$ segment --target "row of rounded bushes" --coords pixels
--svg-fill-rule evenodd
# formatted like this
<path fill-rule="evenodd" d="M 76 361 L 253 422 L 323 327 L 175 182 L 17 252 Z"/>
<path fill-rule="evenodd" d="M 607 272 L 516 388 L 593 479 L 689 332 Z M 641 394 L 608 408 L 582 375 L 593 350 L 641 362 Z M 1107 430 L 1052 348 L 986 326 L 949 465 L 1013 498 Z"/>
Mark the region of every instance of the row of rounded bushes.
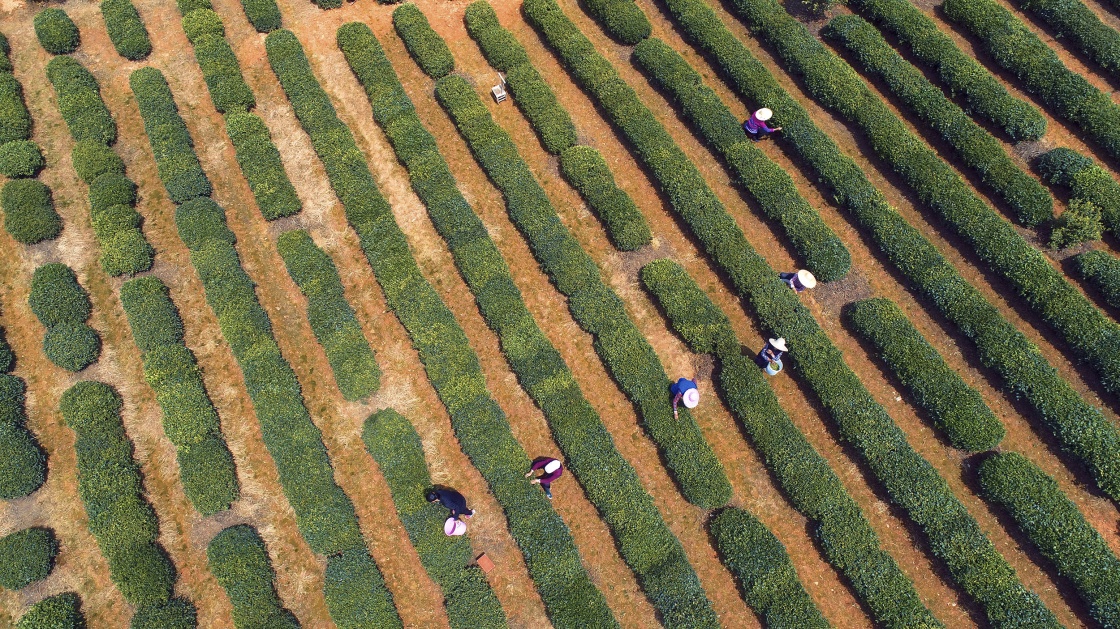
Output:
<path fill-rule="evenodd" d="M 275 574 L 263 540 L 254 528 L 246 524 L 240 524 L 222 530 L 207 545 L 207 555 L 210 571 L 225 590 L 232 604 L 232 619 L 236 629 L 298 629 L 300 624 L 293 614 L 283 607 L 275 589 Z"/>
<path fill-rule="evenodd" d="M 1024 456 L 1013 451 L 992 455 L 979 466 L 980 491 L 986 499 L 999 505 L 1007 511 L 1018 527 L 1040 553 L 1054 565 L 1061 576 L 1070 581 L 1089 609 L 1090 616 L 1102 627 L 1120 627 L 1120 562 L 1102 537 L 1086 520 L 1075 504 L 1063 494 L 1056 481 Z"/>
<path fill-rule="evenodd" d="M 130 0 L 100 0 L 99 6 L 111 41 L 119 54 L 129 60 L 136 61 L 144 59 L 151 53 L 152 47 L 148 32 L 135 7 Z"/>
<path fill-rule="evenodd" d="M 61 396 L 60 409 L 64 421 L 77 435 L 76 445 L 79 494 L 84 504 L 89 528 L 109 566 L 110 576 L 125 600 L 139 608 L 162 605 L 170 602 L 177 575 L 175 567 L 159 542 L 159 521 L 145 495 L 140 469 L 133 457 L 133 447 L 126 434 L 121 418 L 122 398 L 112 387 L 96 381 L 81 381 L 70 388 Z"/>
<path fill-rule="evenodd" d="M 548 613 L 556 624 L 591 627 L 616 625 L 603 597 L 590 580 L 568 529 L 540 491 L 525 483 L 521 475 L 531 465 L 528 456 L 513 436 L 504 413 L 488 393 L 479 362 L 461 327 L 429 282 L 424 278 L 388 205 L 378 189 L 365 158 L 313 74 L 301 44 L 292 32 L 278 29 L 266 38 L 266 49 L 272 67 L 325 168 L 332 185 L 390 307 L 409 334 L 433 386 L 447 410 L 460 445 L 487 482 L 503 511 Z"/>
<path fill-rule="evenodd" d="M 542 411 L 567 464 L 614 534 L 621 554 L 668 623 L 704 624 L 705 616 L 693 613 L 691 607 L 702 612 L 708 606 L 678 541 L 673 537 L 630 464 L 619 454 L 609 432 L 583 394 L 566 364 L 531 316 L 505 262 L 486 229 L 461 194 L 431 134 L 423 126 L 386 56 L 367 26 L 352 23 L 339 30 L 339 44 L 369 96 L 376 121 L 384 129 L 399 158 L 409 170 L 415 191 L 427 207 L 437 229 L 446 242 L 488 325 L 497 333 L 504 352 L 519 382 Z M 646 565 L 656 565 L 663 575 L 673 574 L 674 579 L 661 587 Z M 386 432 L 398 423 L 395 417 L 370 419 L 366 429 L 383 420 Z M 655 555 L 648 555 L 650 546 L 663 549 Z"/>
<path fill-rule="evenodd" d="M 622 300 L 602 279 L 598 267 L 567 229 L 506 131 L 496 124 L 472 87 L 460 77 L 449 77 L 436 84 L 436 98 L 453 119 L 477 160 L 503 195 L 510 218 L 527 240 L 534 255 L 560 292 L 568 298 L 569 309 L 578 325 L 595 338 L 595 347 L 606 367 L 633 404 L 648 434 L 664 457 L 669 470 L 678 483 L 684 496 L 692 503 L 707 509 L 721 506 L 730 499 L 731 488 L 722 467 L 688 411 L 683 419 L 673 418 L 669 392 L 670 382 L 658 357 L 626 312 Z"/>
<path fill-rule="evenodd" d="M 37 268 L 32 277 L 28 304 L 46 330 L 43 345 L 44 353 L 51 362 L 69 371 L 78 372 L 97 360 L 101 351 L 101 339 L 97 332 L 86 323 L 92 312 L 92 306 L 88 294 L 78 281 L 72 269 L 61 263 L 49 263 Z"/>
<path fill-rule="evenodd" d="M 651 25 L 643 11 L 639 8 L 634 0 L 587 0 L 584 5 L 587 10 L 603 27 L 610 36 L 622 44 L 633 45 L 649 37 L 652 31 Z"/>
<path fill-rule="evenodd" d="M 95 77 L 73 57 L 61 56 L 51 60 L 47 67 L 47 75 L 53 86 L 57 95 L 59 108 L 72 136 L 75 141 L 92 140 L 111 147 L 117 140 L 117 128 L 111 114 L 100 96 L 100 87 Z"/>
<path fill-rule="evenodd" d="M 497 70 L 504 73 L 514 102 L 533 127 L 546 151 L 559 156 L 561 174 L 577 191 L 602 222 L 613 244 L 620 250 L 631 251 L 650 243 L 652 236 L 645 218 L 627 193 L 618 187 L 606 161 L 597 149 L 577 144 L 576 130 L 568 112 L 557 100 L 551 88 L 531 63 L 523 47 L 499 22 L 492 8 L 486 0 L 479 0 L 469 5 L 465 13 L 465 21 L 468 32 L 481 49 L 488 62 Z"/>
<path fill-rule="evenodd" d="M 221 432 L 220 420 L 204 384 L 194 355 L 184 344 L 182 321 L 164 282 L 154 276 L 146 276 L 128 281 L 121 287 L 120 298 L 128 319 L 134 339 L 142 354 L 145 379 L 152 388 L 163 413 L 164 432 L 175 446 L 184 492 L 195 508 L 205 517 L 228 508 L 240 496 L 234 461 Z"/>
<path fill-rule="evenodd" d="M 431 78 L 438 79 L 450 73 L 454 68 L 454 59 L 445 41 L 431 27 L 425 15 L 416 5 L 410 2 L 395 9 L 392 14 L 393 27 L 405 44 L 407 49 L 423 71 Z"/>
<path fill-rule="evenodd" d="M 175 218 L 179 236 L 191 252 L 191 259 L 223 334 L 240 367 L 261 428 L 262 437 L 274 461 L 285 496 L 295 512 L 297 526 L 313 552 L 328 556 L 325 594 L 332 618 L 341 627 L 376 626 L 400 626 L 400 620 L 380 573 L 366 549 L 352 503 L 335 481 L 333 469 L 319 429 L 310 418 L 297 377 L 276 343 L 269 318 L 257 298 L 253 282 L 244 271 L 234 245 L 235 237 L 226 225 L 225 210 L 206 196 L 194 196 L 176 209 Z M 158 70 L 149 68 L 135 72 L 151 72 L 133 86 L 146 129 L 168 124 L 186 130 L 165 80 Z M 155 85 L 159 89 L 134 89 L 139 85 Z M 192 163 L 199 163 L 188 143 Z M 174 179 L 163 180 L 168 191 Z"/>
<path fill-rule="evenodd" d="M 639 272 L 642 283 L 654 297 L 673 328 L 695 353 L 714 354 L 720 363 L 713 380 L 732 413 L 738 418 L 747 436 L 792 506 L 810 521 L 811 532 L 829 563 L 845 578 L 877 623 L 886 626 L 940 626 L 936 619 L 920 600 L 914 587 L 891 556 L 882 549 L 877 534 L 825 459 L 815 450 L 779 404 L 776 395 L 751 357 L 744 356 L 738 339 L 728 319 L 679 265 L 665 258 L 648 264 Z M 735 567 L 736 557 L 747 550 L 733 548 L 731 553 L 719 545 L 715 522 L 711 528 L 725 561 L 742 580 L 749 603 L 758 611 L 769 607 L 774 614 L 798 610 L 801 606 L 786 607 L 779 602 L 751 601 L 747 578 Z"/>
<path fill-rule="evenodd" d="M 12 590 L 20 589 L 32 583 L 46 578 L 54 567 L 54 561 L 59 549 L 58 541 L 52 529 L 37 527 L 33 527 L 12 533 L 0 539 L 0 587 Z"/>
<path fill-rule="evenodd" d="M 64 592 L 46 598 L 36 603 L 16 623 L 16 629 L 85 629 L 86 625 L 84 616 L 81 611 L 81 599 L 75 592 Z"/>
<path fill-rule="evenodd" d="M 1120 309 L 1120 260 L 1104 251 L 1094 250 L 1077 255 L 1073 258 L 1074 269 L 1081 278 L 1101 294 L 1106 302 L 1113 307 Z"/>
<path fill-rule="evenodd" d="M 302 203 L 284 169 L 279 152 L 272 140 L 269 130 L 261 118 L 251 113 L 234 113 L 226 116 L 226 129 L 235 149 L 238 162 L 248 182 L 262 214 L 268 220 L 295 215 L 301 211 Z"/>
<path fill-rule="evenodd" d="M 849 211 L 867 235 L 914 289 L 923 295 L 977 347 L 981 363 L 1000 374 L 1005 392 L 1035 407 L 1042 424 L 1074 458 L 1086 464 L 1100 488 L 1117 500 L 1120 495 L 1120 475 L 1115 454 L 1120 448 L 1115 429 L 1098 408 L 1086 403 L 1046 360 L 1039 349 L 1020 332 L 959 273 L 937 248 L 888 204 L 882 193 L 871 184 L 863 170 L 817 127 L 803 107 L 783 89 L 762 63 L 757 60 L 702 0 L 664 0 L 683 32 L 712 58 L 729 85 L 751 104 L 771 106 L 783 119 L 783 144 L 810 169 L 841 207 Z"/>
<path fill-rule="evenodd" d="M 183 15 L 181 23 L 192 47 L 215 108 L 221 113 L 231 113 L 251 110 L 255 105 L 255 97 L 244 80 L 237 58 L 225 38 L 224 26 L 219 16 L 209 7 L 195 9 Z"/>
<path fill-rule="evenodd" d="M 654 84 L 668 94 L 679 110 L 707 142 L 719 154 L 740 185 L 755 199 L 767 217 L 781 225 L 793 249 L 804 264 L 820 281 L 832 281 L 844 278 L 851 266 L 850 253 L 835 233 L 825 224 L 816 210 L 800 194 L 790 176 L 747 138 L 737 119 L 719 97 L 681 55 L 659 39 L 651 38 L 640 42 L 633 50 L 633 62 Z"/>
<path fill-rule="evenodd" d="M 197 197 L 210 195 L 212 188 L 195 153 L 193 140 L 174 103 L 170 89 L 162 73 L 151 67 L 144 67 L 133 72 L 128 80 L 140 106 L 145 129 L 157 166 L 158 172 L 171 200 L 178 204 Z"/>
<path fill-rule="evenodd" d="M 468 536 L 449 538 L 443 533 L 443 523 L 447 516 L 447 510 L 443 506 L 426 501 L 426 493 L 433 485 L 424 456 L 423 446 L 420 437 L 408 420 L 392 409 L 385 409 L 370 416 L 364 424 L 362 439 L 389 487 L 397 513 L 426 571 L 442 589 L 448 622 L 453 629 L 494 628 L 506 627 L 508 623 L 505 613 L 481 569 L 473 563 L 474 553 Z"/>
<path fill-rule="evenodd" d="M 1037 168 L 1041 176 L 1050 183 L 1068 190 L 1071 200 L 1089 201 L 1100 210 L 1103 225 L 1114 234 L 1120 234 L 1120 185 L 1107 170 L 1098 165 L 1090 158 L 1066 147 L 1058 147 L 1042 155 L 1037 162 Z"/>
<path fill-rule="evenodd" d="M 954 447 L 971 452 L 987 451 L 996 447 L 1006 433 L 1003 426 L 976 390 L 968 386 L 910 322 L 896 304 L 882 297 L 851 303 L 844 311 L 845 318 L 853 330 L 870 344 L 902 385 L 907 389 L 918 406 L 926 410 L 933 422 Z"/>
<path fill-rule="evenodd" d="M 843 15 L 831 20 L 821 34 L 845 48 L 869 76 L 879 80 L 919 118 L 939 134 L 965 165 L 975 171 L 981 181 L 992 189 L 1012 210 L 1019 223 L 1034 228 L 1053 217 L 1053 199 L 1041 183 L 1027 174 L 1013 162 L 1000 142 L 975 122 L 959 107 L 950 100 L 917 69 L 895 51 L 871 24 L 856 15 Z"/>
<path fill-rule="evenodd" d="M 844 362 L 840 353 L 797 298 L 750 245 L 736 223 L 685 156 L 609 64 L 567 18 L 553 0 L 528 0 L 522 5 L 526 16 L 580 83 L 622 131 L 670 198 L 671 203 L 716 265 L 727 275 L 738 294 L 753 307 L 764 329 L 788 339 L 793 372 L 801 375 L 836 423 L 842 438 L 850 443 L 887 492 L 925 534 L 935 555 L 945 561 L 953 580 L 985 609 L 992 623 L 1034 622 L 1041 626 L 1055 626 L 1057 621 L 1037 596 L 1026 589 L 937 471 L 908 444 L 907 438 Z M 770 3 L 775 10 L 785 12 L 779 5 Z"/>
<path fill-rule="evenodd" d="M 354 401 L 364 398 L 379 388 L 380 372 L 374 354 L 362 331 L 353 309 L 346 300 L 341 280 L 335 265 L 329 256 L 315 245 L 307 231 L 293 230 L 280 235 L 277 242 L 278 250 L 284 261 L 288 272 L 308 301 L 307 314 L 312 330 L 322 346 L 344 399 Z"/>
<path fill-rule="evenodd" d="M 26 385 L 22 379 L 4 372 L 0 377 L 0 498 L 8 500 L 29 495 L 45 483 L 47 470 L 46 454 L 26 425 L 27 420 L 25 398 Z"/>
<path fill-rule="evenodd" d="M 61 9 L 54 7 L 49 7 L 38 12 L 33 20 L 33 24 L 36 35 L 42 47 L 48 52 L 55 55 L 68 54 L 76 50 L 80 42 L 80 34 L 78 28 L 69 16 Z"/>
<path fill-rule="evenodd" d="M 282 27 L 282 16 L 275 0 L 240 0 L 247 18 L 258 33 L 267 33 Z"/>
<path fill-rule="evenodd" d="M 847 6 L 892 35 L 911 52 L 918 61 L 932 69 L 953 95 L 958 95 L 966 105 L 965 110 L 1001 128 L 1012 141 L 1034 141 L 1041 138 L 1047 127 L 1046 119 L 1037 108 L 1023 100 L 1013 97 L 997 79 L 973 57 L 963 52 L 948 35 L 944 34 L 919 8 L 907 0 L 849 0 Z"/>
<path fill-rule="evenodd" d="M 946 0 L 940 8 L 947 18 L 963 27 L 979 40 L 978 48 L 986 53 L 1002 68 L 1018 78 L 1025 91 L 1036 96 L 1059 117 L 1078 126 L 1085 135 L 1098 144 L 1113 158 L 1120 158 L 1120 105 L 1113 103 L 1109 95 L 1096 88 L 1083 77 L 1067 68 L 1054 51 L 1008 10 L 991 0 Z"/>
<path fill-rule="evenodd" d="M 1100 18 L 1082 2 L 1067 2 L 1060 0 L 1014 0 L 1014 4 L 1038 17 L 1055 32 L 1056 37 L 1060 37 L 1069 42 L 1068 46 L 1078 49 L 1102 68 L 1114 79 L 1120 78 L 1120 32 L 1102 22 Z"/>

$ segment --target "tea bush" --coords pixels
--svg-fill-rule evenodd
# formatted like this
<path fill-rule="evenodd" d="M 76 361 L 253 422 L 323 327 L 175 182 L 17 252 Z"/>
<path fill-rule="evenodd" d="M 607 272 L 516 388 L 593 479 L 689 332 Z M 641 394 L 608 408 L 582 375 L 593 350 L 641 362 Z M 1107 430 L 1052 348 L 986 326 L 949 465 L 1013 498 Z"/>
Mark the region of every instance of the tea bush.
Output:
<path fill-rule="evenodd" d="M 9 72 L 0 72 L 0 144 L 18 140 L 26 140 L 30 138 L 32 123 L 31 118 L 24 101 L 22 86 L 14 76 Z M 0 59 L 7 58 L 0 55 Z"/>
<path fill-rule="evenodd" d="M 474 556 L 468 536 L 449 538 L 442 532 L 447 510 L 426 500 L 425 494 L 433 485 L 425 460 L 420 437 L 407 419 L 391 409 L 384 409 L 370 416 L 365 422 L 362 437 L 367 449 L 376 462 L 390 489 L 397 513 L 426 571 L 440 586 L 444 594 L 448 620 L 453 629 L 507 627 L 507 618 L 483 573 L 473 562 Z"/>
<path fill-rule="evenodd" d="M 80 371 L 97 360 L 101 347 L 100 336 L 85 323 L 92 313 L 92 305 L 84 288 L 79 284 L 73 271 L 62 263 L 48 263 L 37 268 L 32 277 L 29 304 L 33 312 L 47 330 L 43 345 L 44 352 L 50 360 L 62 368 L 75 372 Z"/>
<path fill-rule="evenodd" d="M 5 334 L 2 328 L 0 328 L 0 374 L 7 374 L 11 372 L 15 364 L 15 357 L 13 352 L 5 337 Z"/>
<path fill-rule="evenodd" d="M 454 59 L 444 40 L 432 29 L 426 17 L 415 4 L 406 3 L 393 10 L 392 19 L 395 30 L 404 42 L 410 54 L 426 74 L 435 79 L 445 76 L 454 70 Z"/>
<path fill-rule="evenodd" d="M 1120 626 L 1120 562 L 1102 537 L 1086 520 L 1075 504 L 1065 496 L 1055 480 L 1022 455 L 1014 452 L 1003 452 L 986 459 L 979 467 L 980 488 L 984 497 L 1006 509 L 1018 527 L 1043 556 L 1053 563 L 1060 575 L 1071 582 L 1089 609 L 1090 616 L 1103 627 Z"/>
<path fill-rule="evenodd" d="M 57 237 L 62 229 L 61 218 L 55 210 L 50 189 L 40 181 L 35 179 L 19 179 L 8 181 L 0 191 L 0 208 L 4 213 L 4 226 L 13 239 L 23 244 L 30 245 Z"/>
<path fill-rule="evenodd" d="M 874 347 L 879 356 L 920 407 L 927 411 L 934 423 L 954 447 L 971 452 L 979 452 L 995 448 L 1005 435 L 1004 427 L 976 390 L 968 386 L 945 362 L 939 353 L 931 346 L 894 303 L 886 299 L 875 298 L 851 303 L 843 313 L 851 328 Z"/>
<path fill-rule="evenodd" d="M 1066 209 L 1053 223 L 1049 240 L 1049 244 L 1052 249 L 1061 249 L 1091 241 L 1100 240 L 1103 229 L 1101 221 L 1101 211 L 1093 202 L 1082 199 L 1072 199 Z"/>
<path fill-rule="evenodd" d="M 282 27 L 282 16 L 275 0 L 240 0 L 247 18 L 258 33 L 268 33 Z"/>
<path fill-rule="evenodd" d="M 45 165 L 44 159 L 39 147 L 35 142 L 28 140 L 16 140 L 0 145 L 0 174 L 10 178 L 20 178 L 35 177 Z"/>
<path fill-rule="evenodd" d="M 1058 147 L 1042 155 L 1037 162 L 1038 171 L 1045 180 L 1068 190 L 1072 199 L 1080 199 L 1092 202 L 1101 212 L 1101 218 L 1105 227 L 1114 234 L 1120 234 L 1120 186 L 1108 171 L 1096 164 L 1092 159 L 1067 148 Z"/>
<path fill-rule="evenodd" d="M 125 167 L 122 160 L 110 147 L 103 143 L 92 139 L 76 140 L 72 154 L 72 161 L 75 169 L 80 178 L 89 185 L 103 174 L 125 175 Z"/>
<path fill-rule="evenodd" d="M 963 100 L 969 113 L 980 117 L 1001 128 L 1012 141 L 1035 141 L 1042 137 L 1048 124 L 1040 111 L 1028 102 L 1011 96 L 1003 85 L 976 59 L 962 51 L 949 36 L 941 32 L 934 22 L 908 0 L 848 0 L 847 6 L 892 35 L 923 64 L 932 69 L 951 94 Z"/>
<path fill-rule="evenodd" d="M 301 626 L 292 613 L 284 608 L 276 593 L 274 585 L 275 575 L 264 542 L 254 528 L 246 524 L 231 526 L 218 533 L 210 542 L 207 548 L 207 554 L 210 570 L 225 590 L 233 605 L 233 624 L 239 629 L 261 628 L 280 629 L 297 629 Z"/>
<path fill-rule="evenodd" d="M 428 376 L 451 417 L 452 426 L 465 453 L 483 475 L 504 511 L 513 537 L 526 557 L 528 568 L 553 622 L 588 627 L 617 626 L 602 596 L 590 582 L 568 530 L 541 492 L 520 477 L 530 464 L 528 456 L 513 437 L 504 414 L 488 394 L 478 360 L 453 315 L 421 273 L 394 218 L 348 128 L 340 120 L 312 72 L 299 40 L 288 30 L 278 30 L 265 39 L 269 61 L 324 166 L 389 304 L 416 346 Z M 328 562 L 328 598 L 332 596 L 331 575 L 336 573 L 340 579 L 351 570 L 361 570 L 361 564 L 349 556 Z M 347 599 L 341 592 L 336 595 L 341 604 Z"/>
<path fill-rule="evenodd" d="M 138 273 L 151 268 L 155 252 L 140 230 L 142 218 L 133 206 L 137 200 L 135 183 L 122 174 L 107 171 L 92 181 L 89 188 L 89 195 L 92 226 L 102 248 L 100 263 L 104 271 L 112 276 Z"/>
<path fill-rule="evenodd" d="M 94 330 L 84 323 L 61 323 L 47 330 L 43 343 L 43 352 L 49 360 L 60 367 L 72 372 L 79 372 L 97 360 L 101 351 L 101 340 L 98 334 Z"/>
<path fill-rule="evenodd" d="M 0 375 L 0 498 L 9 500 L 29 495 L 38 489 L 45 481 L 47 472 L 46 455 L 33 434 L 26 428 L 25 392 L 26 386 L 23 380 L 11 375 Z"/>
<path fill-rule="evenodd" d="M 643 11 L 636 4 L 633 0 L 586 0 L 584 5 L 588 11 L 600 24 L 609 35 L 620 43 L 627 45 L 633 45 L 649 37 L 651 33 L 651 26 Z"/>
<path fill-rule="evenodd" d="M 166 602 L 138 607 L 130 623 L 130 629 L 194 629 L 197 625 L 197 614 L 193 605 L 188 601 L 181 599 L 172 599 Z"/>
<path fill-rule="evenodd" d="M 181 25 L 188 39 L 193 45 L 200 38 L 207 35 L 221 38 L 225 37 L 224 25 L 219 15 L 213 11 L 208 2 L 205 6 L 199 6 L 186 11 L 180 6 L 182 16 Z"/>
<path fill-rule="evenodd" d="M 14 69 L 10 59 L 11 48 L 7 37 L 0 33 L 0 73 L 12 73 Z"/>
<path fill-rule="evenodd" d="M 1108 304 L 1115 308 L 1120 308 L 1120 261 L 1105 251 L 1092 250 L 1073 257 L 1075 271 L 1085 282 L 1100 293 Z"/>
<path fill-rule="evenodd" d="M 280 156 L 263 121 L 255 115 L 246 113 L 235 113 L 226 116 L 226 130 L 235 148 L 238 162 L 249 183 L 251 189 L 262 213 L 268 221 L 296 214 L 302 209 L 302 204 L 283 167 Z"/>
<path fill-rule="evenodd" d="M 156 276 L 146 276 L 128 281 L 121 286 L 120 297 L 136 343 L 142 354 L 145 379 L 155 392 L 162 411 L 164 432 L 175 446 L 185 494 L 201 515 L 208 516 L 228 508 L 239 497 L 239 487 L 232 457 L 222 436 L 219 418 L 206 389 L 194 355 L 184 344 L 182 320 L 166 286 Z"/>
<path fill-rule="evenodd" d="M 51 572 L 59 547 L 58 541 L 51 529 L 37 527 L 26 529 L 12 533 L 0 539 L 0 586 L 10 590 L 20 589 L 34 582 L 45 578 Z"/>
<path fill-rule="evenodd" d="M 39 11 L 34 18 L 34 30 L 40 43 L 46 51 L 54 55 L 62 55 L 72 53 L 80 43 L 79 31 L 77 27 L 68 15 L 61 9 L 51 7 Z"/>
<path fill-rule="evenodd" d="M 724 562 L 739 581 L 746 601 L 761 618 L 764 626 L 776 628 L 824 629 L 830 626 L 800 583 L 784 546 L 761 522 L 743 509 L 727 508 L 717 513 L 710 521 L 709 527 L 716 546 Z"/>
<path fill-rule="evenodd" d="M 850 53 L 870 78 L 879 80 L 915 115 L 938 134 L 953 150 L 965 166 L 972 169 L 987 186 L 1011 208 L 1017 221 L 1028 227 L 1035 227 L 1053 217 L 1053 200 L 1044 187 L 1015 164 L 1000 143 L 951 101 L 918 70 L 892 49 L 875 28 L 858 16 L 844 15 L 832 19 L 821 33 L 825 38 L 836 42 Z"/>
<path fill-rule="evenodd" d="M 99 85 L 95 77 L 79 62 L 71 57 L 56 57 L 47 65 L 47 75 L 57 95 L 59 108 L 71 134 L 75 141 L 94 140 L 106 145 L 111 145 L 115 143 L 117 135 L 116 125 L 111 114 L 101 98 Z"/>
<path fill-rule="evenodd" d="M 621 251 L 633 251 L 650 243 L 652 239 L 650 228 L 631 197 L 617 186 L 613 174 L 600 152 L 592 147 L 576 145 L 564 150 L 560 155 L 560 167 L 562 175 L 580 194 L 590 208 L 603 223 L 613 244 Z"/>
<path fill-rule="evenodd" d="M 308 301 L 307 313 L 312 329 L 325 352 L 337 383 L 345 399 L 353 401 L 365 398 L 380 386 L 380 372 L 373 351 L 365 337 L 353 309 L 346 300 L 337 268 L 329 256 L 315 245 L 307 231 L 293 230 L 279 235 L 277 247 L 290 275 Z"/>
<path fill-rule="evenodd" d="M 130 77 L 130 84 L 137 100 L 161 179 L 172 201 L 176 203 L 182 203 L 195 197 L 209 196 L 212 189 L 194 150 L 193 141 L 185 124 L 180 116 L 166 81 L 159 71 L 150 66 L 134 71 Z"/>
<path fill-rule="evenodd" d="M 385 586 L 382 576 L 373 559 L 365 548 L 353 548 L 328 556 L 326 564 L 324 594 L 331 618 L 340 629 L 378 629 L 402 626 L 391 596 Z"/>
<path fill-rule="evenodd" d="M 110 38 L 115 48 L 119 54 L 129 60 L 136 61 L 144 59 L 151 53 L 152 47 L 148 32 L 137 10 L 129 0 L 101 0 L 100 9 Z"/>
<path fill-rule="evenodd" d="M 204 35 L 193 40 L 194 52 L 215 107 L 220 113 L 232 113 L 250 110 L 255 106 L 255 97 L 245 82 L 237 59 L 229 45 L 224 38 L 214 35 Z"/>
<path fill-rule="evenodd" d="M 1058 0 L 1015 0 L 1014 4 L 1037 17 L 1053 30 L 1056 36 L 1064 39 L 1069 47 L 1079 50 L 1102 68 L 1113 79 L 1120 79 L 1120 32 L 1105 24 L 1093 11 L 1080 1 L 1065 2 Z"/>
<path fill-rule="evenodd" d="M 44 599 L 33 605 L 18 621 L 16 625 L 17 629 L 85 629 L 86 625 L 81 609 L 81 601 L 78 595 L 72 592 L 64 592 Z"/>

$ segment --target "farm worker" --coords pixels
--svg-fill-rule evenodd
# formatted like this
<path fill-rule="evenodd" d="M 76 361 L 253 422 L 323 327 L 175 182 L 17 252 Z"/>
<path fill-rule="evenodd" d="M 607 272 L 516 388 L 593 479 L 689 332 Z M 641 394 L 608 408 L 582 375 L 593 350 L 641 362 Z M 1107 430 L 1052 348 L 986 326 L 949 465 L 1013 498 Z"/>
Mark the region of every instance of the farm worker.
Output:
<path fill-rule="evenodd" d="M 774 132 L 781 131 L 783 127 L 769 127 L 766 122 L 771 119 L 773 114 L 772 110 L 764 107 L 754 112 L 750 118 L 745 121 L 742 125 L 744 131 L 751 140 L 756 142 L 767 137 Z"/>
<path fill-rule="evenodd" d="M 669 391 L 674 395 L 672 403 L 673 407 L 674 417 L 679 419 L 678 410 L 678 403 L 683 400 L 685 407 L 691 409 L 697 407 L 699 400 L 699 395 L 696 381 L 681 377 L 678 381 L 672 384 Z"/>
<path fill-rule="evenodd" d="M 466 500 L 464 496 L 455 490 L 446 488 L 435 488 L 428 491 L 426 497 L 429 502 L 438 502 L 443 506 L 450 510 L 451 519 L 458 520 L 460 516 L 468 518 L 474 515 L 474 511 L 467 508 Z"/>
<path fill-rule="evenodd" d="M 756 362 L 760 367 L 765 368 L 772 362 L 779 361 L 783 353 L 789 351 L 785 339 L 781 338 L 775 339 L 771 338 L 759 353 L 756 358 Z"/>
<path fill-rule="evenodd" d="M 780 279 L 790 286 L 795 292 L 799 293 L 815 287 L 817 283 L 814 275 L 807 270 L 802 269 L 794 273 L 781 272 L 779 275 Z"/>
<path fill-rule="evenodd" d="M 542 470 L 542 475 L 530 481 L 534 484 L 540 484 L 546 495 L 551 500 L 553 497 L 550 490 L 550 485 L 562 475 L 563 471 L 563 467 L 562 462 L 554 458 L 546 457 L 542 457 L 533 463 L 530 471 L 526 473 L 525 477 L 529 477 L 535 471 Z"/>

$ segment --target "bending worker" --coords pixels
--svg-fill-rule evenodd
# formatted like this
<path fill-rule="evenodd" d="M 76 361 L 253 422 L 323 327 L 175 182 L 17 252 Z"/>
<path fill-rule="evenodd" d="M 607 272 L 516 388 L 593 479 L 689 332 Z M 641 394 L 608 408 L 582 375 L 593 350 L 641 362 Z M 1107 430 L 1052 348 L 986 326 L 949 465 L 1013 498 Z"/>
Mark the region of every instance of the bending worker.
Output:
<path fill-rule="evenodd" d="M 543 470 L 542 475 L 530 481 L 534 484 L 540 484 L 546 495 L 551 500 L 553 497 L 550 490 L 550 485 L 562 475 L 563 471 L 563 467 L 562 462 L 554 458 L 546 457 L 542 457 L 533 463 L 530 471 L 526 473 L 526 477 L 532 475 L 534 471 Z"/>
<path fill-rule="evenodd" d="M 764 107 L 754 112 L 750 118 L 745 121 L 742 125 L 744 131 L 751 140 L 756 142 L 767 137 L 771 134 L 782 130 L 782 127 L 776 127 L 772 128 L 767 125 L 767 121 L 771 119 L 773 115 L 772 110 Z"/>
<path fill-rule="evenodd" d="M 779 272 L 779 277 L 796 292 L 799 293 L 815 287 L 817 283 L 815 277 L 810 271 L 802 269 L 795 273 Z"/>
<path fill-rule="evenodd" d="M 452 489 L 446 488 L 435 488 L 428 491 L 426 497 L 429 502 L 438 502 L 444 507 L 449 509 L 451 518 L 457 519 L 461 516 L 469 518 L 475 514 L 474 510 L 468 509 L 465 497 L 460 493 Z"/>
<path fill-rule="evenodd" d="M 678 403 L 683 400 L 685 407 L 691 409 L 697 407 L 699 400 L 699 395 L 696 381 L 682 377 L 676 382 L 671 385 L 670 391 L 674 396 L 672 402 L 674 417 L 679 419 L 678 410 Z"/>
<path fill-rule="evenodd" d="M 785 339 L 781 338 L 775 339 L 771 338 L 755 358 L 756 362 L 760 367 L 765 368 L 772 362 L 779 361 L 783 353 L 789 351 Z"/>

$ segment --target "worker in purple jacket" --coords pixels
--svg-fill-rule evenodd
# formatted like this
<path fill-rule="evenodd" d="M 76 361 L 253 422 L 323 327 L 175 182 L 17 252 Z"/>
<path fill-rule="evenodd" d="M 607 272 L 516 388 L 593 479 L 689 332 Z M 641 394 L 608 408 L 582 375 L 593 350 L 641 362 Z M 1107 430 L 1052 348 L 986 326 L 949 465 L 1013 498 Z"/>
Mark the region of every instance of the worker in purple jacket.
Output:
<path fill-rule="evenodd" d="M 531 483 L 540 484 L 546 495 L 551 500 L 553 497 L 550 490 L 550 485 L 562 475 L 563 471 L 563 467 L 562 462 L 554 458 L 542 457 L 533 463 L 530 471 L 526 473 L 525 477 L 529 477 L 535 471 L 542 470 L 542 475 L 536 478 L 532 479 Z"/>
<path fill-rule="evenodd" d="M 752 114 L 753 115 L 742 124 L 743 130 L 751 140 L 756 142 L 767 137 L 771 134 L 782 130 L 782 127 L 768 127 L 767 122 L 773 117 L 773 112 L 768 108 L 761 108 Z"/>

